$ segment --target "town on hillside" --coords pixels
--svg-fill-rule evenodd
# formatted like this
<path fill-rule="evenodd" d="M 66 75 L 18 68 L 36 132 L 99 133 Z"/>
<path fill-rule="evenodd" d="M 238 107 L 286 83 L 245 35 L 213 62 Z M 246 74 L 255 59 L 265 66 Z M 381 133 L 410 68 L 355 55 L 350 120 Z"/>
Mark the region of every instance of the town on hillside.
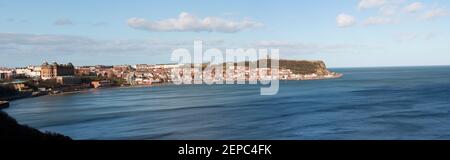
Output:
<path fill-rule="evenodd" d="M 30 97 L 53 94 L 77 91 L 85 89 L 94 88 L 138 86 L 149 86 L 159 84 L 172 83 L 175 77 L 171 72 L 183 72 L 183 68 L 187 65 L 175 64 L 165 64 L 157 65 L 151 64 L 123 65 L 105 66 L 107 65 L 83 66 L 75 66 L 71 63 L 66 64 L 50 63 L 45 62 L 39 66 L 29 66 L 21 68 L 0 68 L 0 100 L 9 100 L 26 97 Z M 326 79 L 340 77 L 340 74 L 331 72 L 326 69 L 323 63 L 310 62 L 306 61 L 281 61 L 280 68 L 276 78 L 282 80 L 303 80 Z M 222 75 L 215 70 L 207 72 L 204 67 L 192 68 L 189 78 L 193 78 L 195 74 L 201 73 L 201 77 L 207 79 L 214 81 L 225 80 L 239 80 L 243 77 L 247 80 L 259 80 L 265 77 L 259 73 L 268 73 L 264 76 L 271 76 L 272 68 L 251 68 L 248 66 L 242 66 L 234 64 L 229 65 L 223 64 L 229 68 L 224 68 Z M 232 74 L 228 74 L 231 69 Z"/>

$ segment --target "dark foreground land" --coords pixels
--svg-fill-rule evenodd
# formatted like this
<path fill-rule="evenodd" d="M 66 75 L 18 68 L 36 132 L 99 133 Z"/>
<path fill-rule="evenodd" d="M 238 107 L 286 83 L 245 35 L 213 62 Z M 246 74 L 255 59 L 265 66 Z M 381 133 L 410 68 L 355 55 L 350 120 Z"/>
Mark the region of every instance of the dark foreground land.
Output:
<path fill-rule="evenodd" d="M 11 117 L 6 113 L 2 111 L 0 111 L 0 141 L 3 140 L 55 140 L 59 141 L 61 140 L 65 141 L 67 140 L 71 140 L 71 138 L 60 134 L 55 133 L 47 132 L 44 133 L 36 129 L 29 127 L 25 125 L 20 125 L 15 119 Z"/>

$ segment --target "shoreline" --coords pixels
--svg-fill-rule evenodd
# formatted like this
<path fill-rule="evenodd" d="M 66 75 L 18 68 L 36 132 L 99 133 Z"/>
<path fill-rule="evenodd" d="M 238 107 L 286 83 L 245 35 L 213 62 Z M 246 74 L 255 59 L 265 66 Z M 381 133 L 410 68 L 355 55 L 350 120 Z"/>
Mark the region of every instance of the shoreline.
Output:
<path fill-rule="evenodd" d="M 90 90 L 95 90 L 100 89 L 98 90 L 105 89 L 118 89 L 139 88 L 148 88 L 160 86 L 170 86 L 175 85 L 171 82 L 167 82 L 165 83 L 158 83 L 150 85 L 139 85 L 119 86 L 114 86 L 98 88 L 84 88 L 72 91 L 58 91 L 58 93 L 53 92 L 53 94 L 51 91 L 46 93 L 42 92 L 39 93 L 34 95 L 32 94 L 20 95 L 12 97 L 4 98 L 1 99 L 8 102 L 10 102 L 22 99 L 33 98 L 47 96 L 57 96 L 73 94 L 77 94 L 89 91 Z M 339 73 L 335 73 L 330 76 L 331 75 L 329 75 L 316 77 L 300 79 L 294 79 L 278 80 L 281 81 L 316 81 L 323 80 L 338 79 L 343 77 L 343 74 Z"/>
<path fill-rule="evenodd" d="M 164 83 L 166 84 L 150 85 L 143 85 L 125 86 L 117 86 L 98 88 L 87 88 L 81 89 L 74 91 L 60 91 L 57 93 L 51 93 L 51 92 L 34 95 L 18 96 L 11 97 L 5 98 L 2 100 L 5 101 L 10 102 L 23 99 L 34 98 L 48 96 L 59 96 L 73 94 L 77 94 L 89 91 L 90 90 L 110 89 L 119 89 L 124 88 L 122 89 L 133 88 L 147 88 L 151 87 L 167 85 L 171 85 L 171 83 Z"/>

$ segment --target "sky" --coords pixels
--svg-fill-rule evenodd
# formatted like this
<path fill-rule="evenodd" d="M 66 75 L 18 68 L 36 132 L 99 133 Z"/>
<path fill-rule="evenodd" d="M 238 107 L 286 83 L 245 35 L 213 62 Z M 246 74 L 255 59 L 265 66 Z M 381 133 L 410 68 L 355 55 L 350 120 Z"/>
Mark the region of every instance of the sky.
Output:
<path fill-rule="evenodd" d="M 137 0 L 79 0 L 75 1 L 45 0 L 34 1 L 26 0 L 0 0 L 0 67 L 17 67 L 31 65 L 40 65 L 43 61 L 65 63 L 71 62 L 76 65 L 114 64 L 150 64 L 173 63 L 170 59 L 171 54 L 174 49 L 182 48 L 193 49 L 194 40 L 202 40 L 205 49 L 212 48 L 226 49 L 241 48 L 278 48 L 282 59 L 307 60 L 323 60 L 330 67 L 418 66 L 431 65 L 450 65 L 450 1 L 446 0 L 247 0 L 171 0 L 159 1 Z"/>

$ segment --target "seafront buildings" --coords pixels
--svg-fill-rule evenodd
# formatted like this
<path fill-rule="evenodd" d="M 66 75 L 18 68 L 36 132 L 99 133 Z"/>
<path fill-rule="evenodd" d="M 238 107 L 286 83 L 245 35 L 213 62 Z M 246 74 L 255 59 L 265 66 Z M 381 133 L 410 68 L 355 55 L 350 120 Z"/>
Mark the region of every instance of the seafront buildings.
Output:
<path fill-rule="evenodd" d="M 0 80 L 17 79 L 27 78 L 44 80 L 73 81 L 71 79 L 83 77 L 101 77 L 107 79 L 115 78 L 124 80 L 126 85 L 150 85 L 156 83 L 165 83 L 170 82 L 175 78 L 172 73 L 177 70 L 181 76 L 191 74 L 191 76 L 184 76 L 190 78 L 197 76 L 205 79 L 217 81 L 222 80 L 238 80 L 243 78 L 246 80 L 258 80 L 268 78 L 275 78 L 281 80 L 302 80 L 334 78 L 337 75 L 332 73 L 324 75 L 319 75 L 315 73 L 307 74 L 296 74 L 291 69 L 285 68 L 281 68 L 277 70 L 278 74 L 276 77 L 272 77 L 272 69 L 268 68 L 251 68 L 248 66 L 241 66 L 227 65 L 228 68 L 224 68 L 221 73 L 215 70 L 211 71 L 203 70 L 199 68 L 190 68 L 188 73 L 182 69 L 186 69 L 186 65 L 174 64 L 151 64 L 123 65 L 107 66 L 103 65 L 87 66 L 81 66 L 75 67 L 72 63 L 64 64 L 59 64 L 55 62 L 51 63 L 44 62 L 41 66 L 29 66 L 22 68 L 0 68 Z"/>
<path fill-rule="evenodd" d="M 41 66 L 30 66 L 32 65 L 22 68 L 16 68 L 15 70 L 16 76 L 22 77 L 26 77 L 30 78 L 37 79 L 41 78 Z"/>
<path fill-rule="evenodd" d="M 234 63 L 218 65 L 212 65 L 206 69 L 205 64 L 153 64 L 119 65 L 109 66 L 105 65 L 85 66 L 75 66 L 71 63 L 66 64 L 50 63 L 45 62 L 39 66 L 30 66 L 19 68 L 0 68 L 0 82 L 1 86 L 8 86 L 17 91 L 29 93 L 23 95 L 41 95 L 72 91 L 89 88 L 101 88 L 115 86 L 146 86 L 164 83 L 172 83 L 176 81 L 191 82 L 198 80 L 202 83 L 210 84 L 215 83 L 221 84 L 228 81 L 252 82 L 275 79 L 282 80 L 306 80 L 327 79 L 340 77 L 341 74 L 330 72 L 326 69 L 323 63 L 311 62 L 307 62 L 320 64 L 319 67 L 312 65 L 313 70 L 303 74 L 298 73 L 298 69 L 303 67 L 308 68 L 305 64 L 297 64 L 294 67 L 297 71 L 287 68 L 272 69 L 270 68 L 255 68 L 248 66 L 242 66 Z M 293 63 L 301 63 L 299 62 L 293 61 Z"/>
<path fill-rule="evenodd" d="M 0 80 L 8 80 L 13 79 L 16 75 L 16 73 L 14 69 L 6 68 L 0 68 Z"/>
<path fill-rule="evenodd" d="M 74 76 L 75 74 L 75 69 L 72 63 L 64 64 L 59 64 L 55 62 L 53 64 L 49 64 L 46 62 L 45 62 L 41 65 L 41 69 L 40 73 L 41 79 L 45 80 L 52 79 L 63 76 Z"/>

